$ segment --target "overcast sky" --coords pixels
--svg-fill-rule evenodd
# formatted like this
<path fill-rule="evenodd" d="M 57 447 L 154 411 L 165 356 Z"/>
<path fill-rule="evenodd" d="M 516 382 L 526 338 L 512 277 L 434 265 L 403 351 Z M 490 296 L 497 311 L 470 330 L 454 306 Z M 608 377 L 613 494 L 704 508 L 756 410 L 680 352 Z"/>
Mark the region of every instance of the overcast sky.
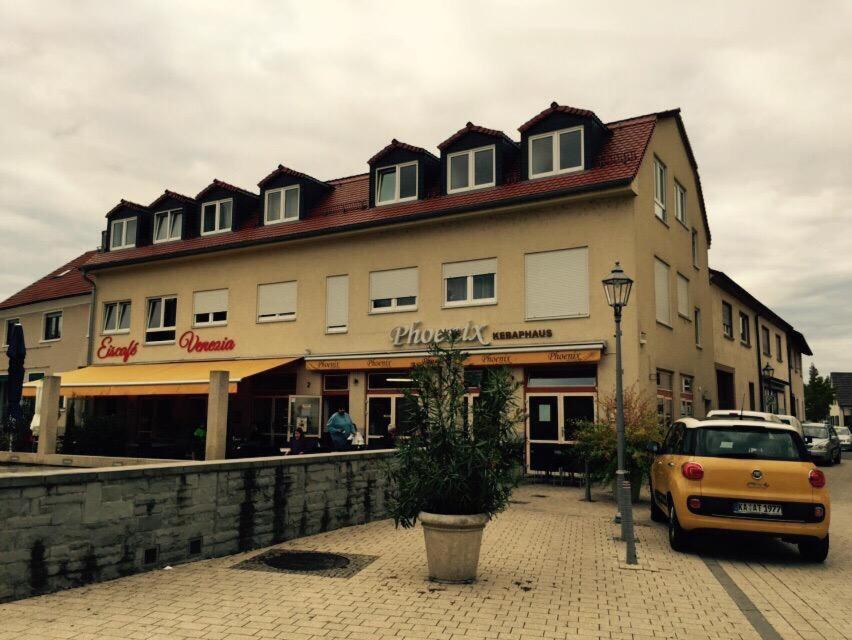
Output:
<path fill-rule="evenodd" d="M 431 149 L 469 120 L 517 136 L 517 127 L 552 101 L 593 109 L 605 121 L 681 106 L 700 169 L 713 238 L 710 260 L 807 335 L 820 371 L 852 370 L 852 3 L 846 2 L 545 2 L 251 2 L 49 2 L 0 0 L 0 252 L 0 300 L 99 242 L 105 214 L 121 197 L 148 204 L 167 187 L 193 196 L 215 176 L 250 189 L 280 162 L 323 179 L 365 172 L 367 159 L 393 137 Z"/>

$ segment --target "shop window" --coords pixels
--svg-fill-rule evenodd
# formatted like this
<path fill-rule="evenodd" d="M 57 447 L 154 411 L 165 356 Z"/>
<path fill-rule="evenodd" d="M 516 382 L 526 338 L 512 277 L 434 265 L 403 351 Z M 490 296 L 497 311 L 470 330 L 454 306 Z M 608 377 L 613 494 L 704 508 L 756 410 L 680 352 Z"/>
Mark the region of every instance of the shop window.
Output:
<path fill-rule="evenodd" d="M 154 235 L 153 239 L 155 243 L 167 242 L 180 239 L 182 234 L 182 209 L 175 209 L 156 213 L 154 217 Z"/>
<path fill-rule="evenodd" d="M 588 247 L 577 248 L 525 254 L 525 316 L 527 320 L 584 317 L 589 316 L 589 290 Z"/>
<path fill-rule="evenodd" d="M 326 333 L 345 333 L 348 329 L 348 312 L 349 304 L 348 300 L 349 288 L 349 275 L 338 275 L 326 277 Z"/>
<path fill-rule="evenodd" d="M 133 217 L 116 220 L 111 223 L 111 231 L 110 250 L 120 249 L 134 247 L 136 244 L 136 237 L 137 219 Z"/>
<path fill-rule="evenodd" d="M 202 235 L 206 235 L 218 233 L 231 230 L 232 226 L 232 220 L 233 200 L 231 199 L 217 201 L 205 203 L 202 208 L 202 227 L 201 231 Z"/>
<path fill-rule="evenodd" d="M 670 269 L 669 265 L 656 257 L 654 261 L 655 275 L 655 292 L 656 314 L 656 320 L 664 325 L 671 326 L 670 281 Z"/>
<path fill-rule="evenodd" d="M 273 189 L 266 192 L 265 201 L 265 214 L 264 218 L 265 224 L 272 224 L 299 219 L 300 215 L 299 203 L 300 199 L 300 187 L 297 185 L 277 189 Z"/>
<path fill-rule="evenodd" d="M 123 301 L 119 302 L 104 303 L 104 309 L 103 334 L 125 333 L 130 331 L 130 317 L 131 305 L 130 301 Z"/>
<path fill-rule="evenodd" d="M 370 272 L 370 291 L 371 313 L 380 313 L 413 310 L 417 310 L 418 282 L 418 271 L 417 267 Z"/>
<path fill-rule="evenodd" d="M 291 320 L 295 320 L 297 307 L 297 281 L 276 283 L 258 285 L 258 322 L 271 322 Z"/>
<path fill-rule="evenodd" d="M 496 275 L 497 263 L 496 259 L 484 259 L 471 261 L 443 264 L 444 300 L 445 306 L 463 306 L 481 304 L 487 304 L 496 302 Z"/>
<path fill-rule="evenodd" d="M 252 422 L 259 436 L 266 442 L 277 447 L 286 447 L 288 436 L 289 403 L 287 397 L 254 397 L 253 402 Z"/>
<path fill-rule="evenodd" d="M 677 292 L 678 298 L 677 303 L 679 316 L 689 320 L 690 316 L 689 309 L 690 309 L 689 292 L 689 280 L 684 276 L 679 273 L 677 275 Z"/>
<path fill-rule="evenodd" d="M 583 158 L 584 154 L 583 126 L 572 128 L 529 137 L 528 143 L 529 171 L 529 178 L 534 178 L 581 170 L 584 168 Z"/>
<path fill-rule="evenodd" d="M 666 207 L 667 173 L 666 167 L 656 156 L 654 159 L 654 209 L 656 217 L 665 222 L 668 220 Z"/>
<path fill-rule="evenodd" d="M 62 311 L 57 311 L 44 314 L 42 341 L 52 341 L 61 339 L 62 321 Z"/>
<path fill-rule="evenodd" d="M 376 169 L 376 192 L 375 201 L 377 205 L 381 205 L 407 201 L 416 199 L 418 195 L 417 183 L 418 179 L 418 165 L 416 161 L 409 163 Z"/>
<path fill-rule="evenodd" d="M 325 374 L 323 377 L 323 391 L 345 391 L 349 389 L 349 378 L 348 374 Z"/>
<path fill-rule="evenodd" d="M 315 437 L 319 437 L 322 425 L 320 419 L 320 398 L 313 396 L 292 396 L 290 399 L 289 415 L 293 428 L 301 428 L 306 436 Z"/>
<path fill-rule="evenodd" d="M 410 376 L 409 372 L 405 370 L 401 370 L 397 372 L 379 373 L 369 373 L 367 379 L 368 389 L 373 390 L 404 389 L 412 386 L 413 380 Z"/>
<path fill-rule="evenodd" d="M 146 325 L 145 342 L 150 343 L 171 342 L 175 340 L 176 312 L 177 298 L 173 296 L 152 298 L 147 300 Z"/>
<path fill-rule="evenodd" d="M 193 324 L 196 327 L 211 326 L 221 326 L 227 324 L 228 316 L 228 300 L 229 294 L 227 289 L 219 289 L 221 290 L 202 291 L 193 293 Z"/>
<path fill-rule="evenodd" d="M 447 193 L 452 193 L 495 185 L 495 146 L 491 146 L 449 154 L 447 165 Z"/>
<path fill-rule="evenodd" d="M 20 320 L 16 318 L 10 318 L 5 321 L 4 346 L 10 345 L 9 344 L 12 336 L 12 332 L 15 326 L 20 324 Z"/>
<path fill-rule="evenodd" d="M 693 397 L 694 380 L 693 376 L 681 374 L 680 413 L 682 417 L 686 416 L 690 417 L 694 415 L 693 401 L 694 395 Z"/>
<path fill-rule="evenodd" d="M 657 369 L 657 410 L 659 419 L 665 424 L 671 424 L 673 416 L 673 376 L 672 372 L 660 369 Z"/>

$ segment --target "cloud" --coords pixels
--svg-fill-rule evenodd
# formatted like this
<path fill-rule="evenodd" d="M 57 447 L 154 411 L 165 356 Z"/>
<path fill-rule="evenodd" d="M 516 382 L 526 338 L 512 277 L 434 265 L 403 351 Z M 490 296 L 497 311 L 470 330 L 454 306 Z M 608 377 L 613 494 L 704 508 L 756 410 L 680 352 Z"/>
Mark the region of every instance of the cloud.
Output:
<path fill-rule="evenodd" d="M 148 203 L 167 187 L 193 195 L 215 176 L 250 188 L 280 161 L 323 179 L 363 172 L 368 158 L 393 137 L 431 148 L 469 120 L 516 134 L 516 127 L 553 100 L 594 109 L 605 121 L 680 105 L 698 158 L 714 240 L 710 259 L 807 335 L 821 370 L 852 369 L 852 187 L 848 179 L 852 141 L 852 104 L 847 76 L 852 63 L 852 5 L 839 0 L 818 3 L 736 2 L 703 3 L 657 2 L 653 6 L 627 1 L 578 6 L 563 2 L 283 2 L 245 0 L 239 3 L 180 2 L 113 3 L 5 2 L 0 7 L 0 114 L 4 142 L 0 165 L 0 296 L 6 296 L 98 242 L 104 215 L 121 197 Z"/>

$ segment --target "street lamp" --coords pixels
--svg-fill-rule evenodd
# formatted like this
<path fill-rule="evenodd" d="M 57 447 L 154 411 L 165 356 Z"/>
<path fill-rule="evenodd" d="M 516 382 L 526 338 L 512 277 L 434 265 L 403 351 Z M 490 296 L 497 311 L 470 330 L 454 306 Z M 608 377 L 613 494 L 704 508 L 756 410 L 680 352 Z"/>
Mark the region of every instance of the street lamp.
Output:
<path fill-rule="evenodd" d="M 763 393 L 765 410 L 772 412 L 774 412 L 776 408 L 774 405 L 769 382 L 774 376 L 774 369 L 768 362 L 761 371 L 763 379 Z"/>
<path fill-rule="evenodd" d="M 633 530 L 631 493 L 625 463 L 625 443 L 621 343 L 621 321 L 623 308 L 627 305 L 633 282 L 623 271 L 618 261 L 612 271 L 602 282 L 607 301 L 614 311 L 615 324 L 616 364 L 616 405 L 617 451 L 616 496 L 621 516 L 622 539 L 627 543 L 627 564 L 637 564 Z"/>

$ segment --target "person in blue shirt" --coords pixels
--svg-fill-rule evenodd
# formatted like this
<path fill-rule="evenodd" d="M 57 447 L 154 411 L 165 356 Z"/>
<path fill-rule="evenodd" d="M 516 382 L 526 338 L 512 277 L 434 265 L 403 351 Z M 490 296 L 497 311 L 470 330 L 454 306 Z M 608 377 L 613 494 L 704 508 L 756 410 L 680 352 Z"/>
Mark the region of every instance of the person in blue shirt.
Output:
<path fill-rule="evenodd" d="M 329 418 L 326 429 L 330 436 L 335 451 L 342 451 L 350 449 L 352 445 L 352 438 L 355 432 L 355 428 L 351 418 L 344 408 L 341 408 Z"/>

